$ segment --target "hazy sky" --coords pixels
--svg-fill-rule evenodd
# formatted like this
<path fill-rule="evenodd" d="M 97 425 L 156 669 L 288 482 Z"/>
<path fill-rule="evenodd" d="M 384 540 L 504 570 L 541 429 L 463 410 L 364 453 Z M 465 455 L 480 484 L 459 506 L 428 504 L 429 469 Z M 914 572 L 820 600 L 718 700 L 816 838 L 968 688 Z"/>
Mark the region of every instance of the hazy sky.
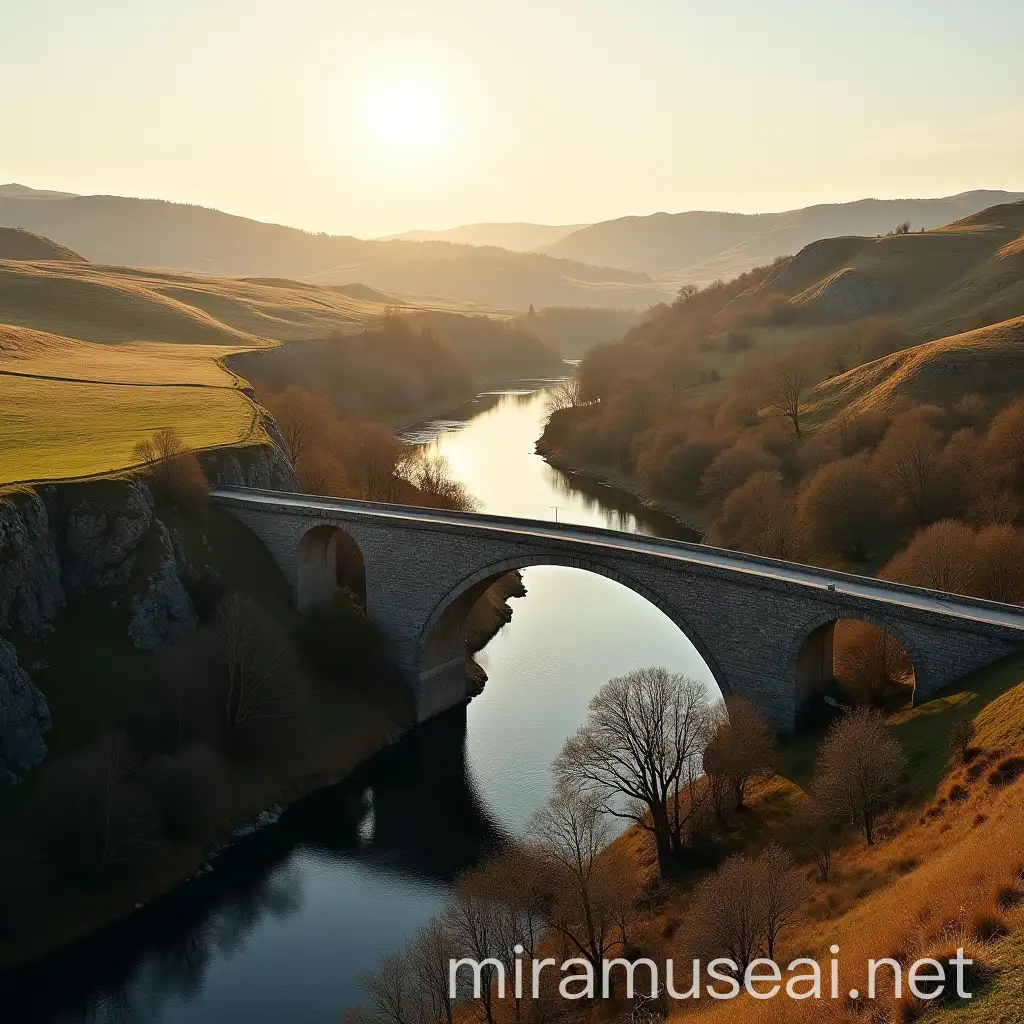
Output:
<path fill-rule="evenodd" d="M 314 229 L 367 236 L 492 219 L 566 223 L 693 208 L 763 211 L 871 196 L 934 196 L 982 187 L 1024 189 L 1024 2 L 1013 0 L 358 0 L 0 0 L 0 182 L 17 181 L 34 187 L 167 198 Z"/>

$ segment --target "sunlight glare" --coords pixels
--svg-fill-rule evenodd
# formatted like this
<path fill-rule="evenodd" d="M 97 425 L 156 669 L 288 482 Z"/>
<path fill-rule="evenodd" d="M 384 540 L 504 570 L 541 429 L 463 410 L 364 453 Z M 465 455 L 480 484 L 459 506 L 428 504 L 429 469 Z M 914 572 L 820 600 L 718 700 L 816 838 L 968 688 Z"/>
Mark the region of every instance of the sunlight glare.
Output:
<path fill-rule="evenodd" d="M 430 83 L 410 79 L 380 84 L 368 92 L 364 108 L 364 119 L 369 133 L 380 147 L 392 153 L 407 156 L 423 154 L 437 147 L 441 130 L 441 106 L 438 92 Z"/>

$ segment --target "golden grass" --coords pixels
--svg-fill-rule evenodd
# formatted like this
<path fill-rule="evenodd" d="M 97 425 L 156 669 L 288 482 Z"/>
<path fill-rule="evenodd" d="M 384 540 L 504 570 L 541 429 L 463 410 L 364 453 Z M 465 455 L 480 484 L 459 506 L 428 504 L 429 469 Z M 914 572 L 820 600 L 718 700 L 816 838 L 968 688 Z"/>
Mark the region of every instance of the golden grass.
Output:
<path fill-rule="evenodd" d="M 224 358 L 238 352 L 362 329 L 382 313 L 390 297 L 358 286 L 326 287 L 281 279 L 237 280 L 171 272 L 29 258 L 48 240 L 14 233 L 22 259 L 0 260 L 0 362 L 0 483 L 76 478 L 118 471 L 134 466 L 133 447 L 156 427 L 173 425 L 188 445 L 199 449 L 265 439 L 253 405 L 239 389 L 240 379 L 223 365 Z M 439 301 L 429 308 L 456 308 Z"/>
<path fill-rule="evenodd" d="M 360 290 L 335 288 L 284 280 L 229 279 L 146 269 L 71 263 L 0 261 L 0 309 L 5 322 L 80 339 L 105 342 L 135 340 L 231 345 L 242 349 L 266 344 L 273 340 L 298 340 L 358 330 L 382 313 L 387 302 L 372 301 Z M 409 308 L 460 309 L 460 304 L 441 301 L 409 304 Z"/>
<path fill-rule="evenodd" d="M 844 409 L 854 413 L 887 408 L 896 398 L 906 397 L 918 402 L 947 404 L 964 394 L 975 392 L 991 397 L 1019 395 L 1024 388 L 1024 315 L 996 324 L 922 344 L 859 366 L 820 384 L 810 392 L 804 412 L 809 423 L 822 423 Z"/>
<path fill-rule="evenodd" d="M 992 776 L 1013 752 L 1024 752 L 1024 655 L 1018 655 L 969 677 L 938 699 L 891 716 L 890 722 L 910 756 L 909 805 L 886 825 L 881 842 L 869 848 L 858 835 L 849 834 L 835 854 L 831 881 L 822 884 L 811 861 L 804 864 L 811 895 L 781 937 L 778 957 L 782 963 L 803 955 L 827 963 L 832 943 L 840 944 L 841 991 L 866 990 L 867 960 L 892 956 L 909 962 L 923 956 L 947 958 L 962 944 L 990 979 L 976 1001 L 961 1008 L 949 1007 L 934 1019 L 948 1022 L 1024 1021 L 1024 914 L 1024 777 L 1009 781 Z M 916 1018 L 924 1007 L 906 999 L 897 1005 L 879 973 L 881 1000 L 872 1007 L 848 1005 L 845 1000 L 799 1003 L 783 997 L 760 1003 L 747 998 L 723 1003 L 669 1004 L 668 1015 L 680 1020 L 721 1021 L 725 1024 L 817 1024 L 820 1020 L 837 1024 L 898 1024 Z M 773 838 L 784 840 L 805 796 L 797 783 L 778 777 L 754 786 L 730 848 L 758 848 Z M 634 931 L 643 955 L 680 957 L 677 934 L 686 921 L 689 893 L 700 871 L 682 878 L 663 906 L 643 918 Z M 657 868 L 649 837 L 633 827 L 613 844 L 614 855 L 626 857 L 645 882 L 653 881 Z M 975 719 L 977 754 L 967 763 L 950 766 L 946 740 L 952 724 L 963 718 Z M 790 752 L 805 766 L 813 760 L 814 738 Z M 805 782 L 806 771 L 791 776 Z"/>
<path fill-rule="evenodd" d="M 252 402 L 237 388 L 171 385 L 149 386 L 73 382 L 7 375 L 0 377 L 3 415 L 0 419 L 0 483 L 71 479 L 115 472 L 136 465 L 133 447 L 160 426 L 174 426 L 186 444 L 197 449 L 240 443 L 261 443 L 267 440 Z"/>
<path fill-rule="evenodd" d="M 164 384 L 197 384 L 222 387 L 236 387 L 239 380 L 218 360 L 238 351 L 236 346 L 211 346 L 150 342 L 129 342 L 114 346 L 82 341 L 42 332 L 0 324 L 0 374 L 13 374 L 107 383 Z"/>
<path fill-rule="evenodd" d="M 85 261 L 79 254 L 51 240 L 20 228 L 0 227 L 0 260 L 71 261 Z"/>
<path fill-rule="evenodd" d="M 835 855 L 832 881 L 826 884 L 812 882 L 812 895 L 791 927 L 783 933 L 779 957 L 781 963 L 805 955 L 827 964 L 833 942 L 840 946 L 841 991 L 867 991 L 867 961 L 892 956 L 906 963 L 923 956 L 947 956 L 962 944 L 975 959 L 999 969 L 1002 935 L 1024 927 L 1024 913 L 1016 903 L 1022 886 L 1019 873 L 1024 866 L 1024 851 L 1018 838 L 1024 833 L 1024 781 L 999 790 L 992 790 L 984 776 L 963 786 L 967 797 L 956 803 L 945 800 L 940 813 L 913 824 L 909 822 L 891 838 L 870 848 L 853 839 Z M 801 1024 L 814 1022 L 899 1021 L 914 1009 L 908 1000 L 898 1007 L 879 972 L 879 1014 L 873 1018 L 844 1000 L 801 1003 L 785 998 L 759 1003 L 747 998 L 712 1006 L 707 999 L 693 1009 L 681 1003 L 670 1008 L 670 1017 L 737 1023 Z M 1022 1019 L 989 1017 L 981 1004 L 957 1020 Z M 1019 976 L 1005 979 L 1012 998 L 1020 999 Z"/>

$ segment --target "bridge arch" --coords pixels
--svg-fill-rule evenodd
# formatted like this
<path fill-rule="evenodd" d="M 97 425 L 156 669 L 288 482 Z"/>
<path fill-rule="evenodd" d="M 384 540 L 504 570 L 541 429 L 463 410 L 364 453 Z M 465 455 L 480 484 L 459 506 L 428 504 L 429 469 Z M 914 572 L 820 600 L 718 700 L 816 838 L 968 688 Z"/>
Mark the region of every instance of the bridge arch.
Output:
<path fill-rule="evenodd" d="M 348 588 L 364 608 L 367 590 L 366 567 L 362 549 L 354 536 L 338 524 L 321 522 L 311 526 L 298 537 L 295 587 L 297 607 L 304 610 L 330 604 L 339 585 Z"/>
<path fill-rule="evenodd" d="M 703 660 L 723 695 L 733 694 L 733 688 L 708 646 L 679 609 L 671 602 L 632 576 L 593 560 L 552 554 L 537 554 L 494 562 L 464 577 L 437 603 L 420 632 L 417 645 L 421 677 L 430 675 L 436 669 L 465 656 L 467 620 L 475 604 L 492 584 L 509 572 L 545 565 L 573 568 L 612 580 L 632 591 L 660 610 L 680 630 Z"/>
<path fill-rule="evenodd" d="M 796 684 L 796 704 L 798 717 L 810 698 L 833 677 L 833 644 L 835 627 L 845 621 L 862 622 L 873 626 L 892 637 L 903 649 L 911 663 L 914 675 L 914 695 L 927 692 L 927 660 L 910 633 L 897 622 L 852 609 L 843 608 L 819 613 L 804 622 L 796 632 L 786 662 Z"/>

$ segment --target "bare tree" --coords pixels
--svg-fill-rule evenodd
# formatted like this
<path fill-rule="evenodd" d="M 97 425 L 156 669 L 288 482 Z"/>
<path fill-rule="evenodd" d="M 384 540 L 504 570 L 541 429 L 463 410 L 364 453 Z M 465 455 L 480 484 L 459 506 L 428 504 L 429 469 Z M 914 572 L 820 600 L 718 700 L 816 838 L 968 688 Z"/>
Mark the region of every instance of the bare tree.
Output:
<path fill-rule="evenodd" d="M 788 925 L 807 897 L 807 888 L 789 853 L 776 844 L 768 844 L 754 861 L 760 875 L 760 899 L 764 933 L 768 959 L 774 960 L 776 942 L 782 929 Z"/>
<path fill-rule="evenodd" d="M 754 445 L 741 443 L 726 449 L 718 454 L 702 475 L 699 493 L 712 507 L 720 507 L 730 494 L 743 485 L 750 477 L 759 472 L 771 473 L 778 468 L 778 459 Z"/>
<path fill-rule="evenodd" d="M 186 446 L 175 428 L 167 426 L 156 430 L 150 439 L 138 443 L 133 450 L 134 455 L 146 468 L 158 493 L 174 504 L 193 504 L 202 499 L 208 488 L 206 477 L 193 450 Z"/>
<path fill-rule="evenodd" d="M 42 836 L 50 843 L 53 860 L 74 873 L 91 878 L 114 866 L 128 864 L 148 844 L 158 824 L 158 814 L 134 778 L 135 760 L 126 736 L 118 731 L 103 735 L 87 748 L 59 763 L 43 781 L 38 806 Z"/>
<path fill-rule="evenodd" d="M 631 820 L 654 835 L 661 874 L 665 875 L 685 845 L 684 828 L 696 802 L 677 798 L 678 791 L 691 787 L 700 772 L 700 758 L 707 741 L 710 719 L 710 705 L 705 687 L 701 682 L 654 667 L 636 670 L 608 681 L 591 701 L 586 722 L 566 743 L 554 764 L 555 775 L 566 788 L 593 791 L 606 813 Z"/>
<path fill-rule="evenodd" d="M 728 547 L 772 558 L 791 558 L 797 550 L 800 538 L 794 495 L 787 488 L 779 472 L 758 471 L 725 499 L 721 512 L 713 524 L 714 541 Z"/>
<path fill-rule="evenodd" d="M 288 638 L 273 619 L 248 594 L 235 593 L 227 595 L 219 607 L 214 625 L 219 648 L 222 674 L 220 696 L 226 735 L 233 735 L 241 728 L 269 720 L 276 722 L 296 716 L 303 692 L 296 660 Z"/>
<path fill-rule="evenodd" d="M 764 916 L 762 900 L 762 875 L 751 858 L 733 854 L 713 873 L 705 877 L 694 891 L 685 933 L 695 953 L 717 954 L 724 953 L 735 962 L 742 973 L 757 955 L 764 936 Z"/>
<path fill-rule="evenodd" d="M 313 449 L 322 449 L 331 424 L 334 418 L 334 412 L 328 399 L 305 388 L 293 385 L 279 393 L 266 396 L 263 402 L 276 421 L 293 462 L 296 463 Z"/>
<path fill-rule="evenodd" d="M 704 768 L 709 775 L 722 777 L 733 794 L 733 808 L 738 811 L 744 808 L 747 787 L 752 780 L 772 774 L 777 748 L 776 737 L 750 702 L 740 697 L 729 697 L 716 715 L 709 742 L 704 755 Z"/>
<path fill-rule="evenodd" d="M 844 620 L 836 625 L 833 640 L 833 660 L 835 677 L 849 688 L 860 699 L 868 703 L 881 703 L 892 687 L 913 683 L 914 667 L 900 643 L 885 630 L 870 623 L 854 620 Z"/>
<path fill-rule="evenodd" d="M 576 408 L 584 404 L 581 382 L 577 376 L 567 378 L 549 390 L 546 399 L 546 407 L 549 417 L 555 412 L 567 409 Z"/>
<path fill-rule="evenodd" d="M 408 946 L 396 952 L 382 957 L 375 969 L 360 974 L 360 984 L 368 999 L 368 1006 L 363 1015 L 375 1024 L 434 1024 L 425 1012 L 424 992 L 421 986 L 421 980 L 414 968 L 410 950 Z"/>
<path fill-rule="evenodd" d="M 446 1024 L 453 1024 L 453 1004 L 449 994 L 449 962 L 459 954 L 453 937 L 441 918 L 434 918 L 416 932 L 408 947 L 408 956 L 427 1011 L 427 1020 L 433 1022 L 442 1021 Z"/>
<path fill-rule="evenodd" d="M 798 353 L 792 353 L 779 358 L 769 370 L 767 381 L 767 391 L 773 411 L 790 421 L 797 437 L 801 437 L 800 408 L 806 393 L 815 381 L 807 358 Z"/>
<path fill-rule="evenodd" d="M 480 503 L 465 486 L 453 477 L 447 460 L 442 456 L 428 455 L 421 449 L 415 449 L 415 455 L 403 463 L 399 468 L 399 474 L 419 490 L 430 506 L 468 512 L 477 511 L 480 507 Z"/>
<path fill-rule="evenodd" d="M 860 830 L 869 845 L 874 843 L 878 818 L 891 801 L 906 766 L 906 756 L 900 744 L 890 732 L 882 715 L 875 709 L 859 708 L 838 719 L 832 726 L 818 751 L 816 776 L 813 786 L 815 796 L 831 811 L 848 819 Z"/>
<path fill-rule="evenodd" d="M 397 439 L 385 428 L 379 424 L 352 421 L 337 426 L 332 436 L 331 450 L 337 452 L 342 462 L 347 480 L 357 496 L 366 500 L 388 502 L 396 500 L 403 467 L 416 456 L 415 450 Z"/>
<path fill-rule="evenodd" d="M 343 466 L 335 455 L 319 450 L 310 449 L 303 452 L 301 456 L 294 460 L 296 472 L 303 492 L 307 494 L 326 496 L 345 496 L 346 484 Z"/>
<path fill-rule="evenodd" d="M 598 856 L 610 840 L 612 834 L 599 802 L 584 792 L 559 785 L 549 802 L 534 815 L 529 831 L 542 861 L 546 862 L 552 897 L 550 920 L 552 926 L 574 950 L 589 961 L 599 977 L 602 965 L 615 941 L 615 918 L 613 902 L 614 880 Z"/>
<path fill-rule="evenodd" d="M 491 893 L 486 885 L 482 885 L 471 874 L 458 880 L 454 899 L 444 915 L 443 924 L 453 937 L 454 941 L 462 956 L 472 958 L 480 967 L 480 986 L 478 992 L 469 992 L 463 987 L 461 995 L 470 995 L 477 1000 L 482 1017 L 486 1024 L 495 1024 L 495 987 L 504 970 L 504 963 L 494 955 L 498 936 L 499 920 Z M 465 977 L 459 982 L 465 987 Z"/>
<path fill-rule="evenodd" d="M 824 466 L 802 490 L 799 499 L 799 512 L 801 528 L 808 541 L 824 552 L 848 557 L 855 561 L 864 561 L 891 537 L 892 513 L 884 483 L 869 456 L 861 454 Z"/>
<path fill-rule="evenodd" d="M 877 452 L 880 467 L 911 512 L 917 524 L 923 526 L 934 519 L 939 509 L 939 496 L 936 492 L 939 479 L 936 471 L 943 448 L 943 436 L 926 417 L 913 410 L 893 420 Z"/>
<path fill-rule="evenodd" d="M 813 857 L 821 882 L 828 882 L 831 876 L 832 859 L 840 839 L 842 823 L 834 810 L 823 804 L 812 796 L 808 803 L 808 809 L 799 816 L 792 837 L 793 845 L 806 851 Z"/>

